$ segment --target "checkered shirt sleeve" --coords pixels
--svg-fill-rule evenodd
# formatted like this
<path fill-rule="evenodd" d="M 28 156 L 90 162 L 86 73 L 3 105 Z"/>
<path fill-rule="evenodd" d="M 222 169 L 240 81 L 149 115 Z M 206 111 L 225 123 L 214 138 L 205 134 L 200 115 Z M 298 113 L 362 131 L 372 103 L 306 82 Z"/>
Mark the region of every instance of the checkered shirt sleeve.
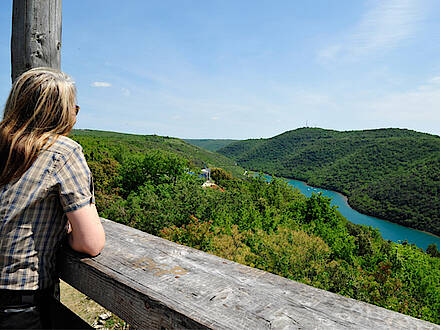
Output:
<path fill-rule="evenodd" d="M 94 202 L 94 195 L 93 182 L 89 167 L 86 162 L 85 158 L 81 149 L 75 148 L 66 160 L 64 165 L 55 174 L 56 181 L 59 186 L 59 190 L 60 202 L 65 213 L 74 211 L 86 205 Z"/>

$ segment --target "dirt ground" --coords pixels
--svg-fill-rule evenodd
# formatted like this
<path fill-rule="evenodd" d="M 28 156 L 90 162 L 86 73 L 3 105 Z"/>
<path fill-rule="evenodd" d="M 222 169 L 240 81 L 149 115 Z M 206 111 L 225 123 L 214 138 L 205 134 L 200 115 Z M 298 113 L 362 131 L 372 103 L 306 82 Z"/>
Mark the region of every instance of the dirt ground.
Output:
<path fill-rule="evenodd" d="M 122 320 L 92 300 L 63 281 L 60 281 L 60 301 L 71 310 L 82 318 L 82 319 L 95 328 L 100 329 L 111 329 L 109 330 L 118 329 L 129 329 L 129 326 Z"/>

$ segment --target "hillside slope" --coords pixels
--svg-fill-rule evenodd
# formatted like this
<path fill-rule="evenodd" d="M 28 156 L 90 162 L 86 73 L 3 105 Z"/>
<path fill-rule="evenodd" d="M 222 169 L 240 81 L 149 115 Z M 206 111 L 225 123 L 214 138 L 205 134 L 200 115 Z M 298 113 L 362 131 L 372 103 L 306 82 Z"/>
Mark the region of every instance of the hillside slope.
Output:
<path fill-rule="evenodd" d="M 351 206 L 364 213 L 384 218 L 403 225 L 431 232 L 440 236 L 440 137 L 433 135 L 402 129 L 384 129 L 342 132 L 315 128 L 301 128 L 268 139 L 250 140 L 233 143 L 219 150 L 221 154 L 235 159 L 239 165 L 249 169 L 271 173 L 280 176 L 301 179 L 312 185 L 339 191 L 347 195 Z"/>
<path fill-rule="evenodd" d="M 240 140 L 226 139 L 181 139 L 184 141 L 188 143 L 202 148 L 210 151 L 215 152 L 220 149 L 232 143 L 237 142 Z"/>
<path fill-rule="evenodd" d="M 117 154 L 119 150 L 127 153 L 132 152 L 142 152 L 159 149 L 177 154 L 191 161 L 194 166 L 203 167 L 204 165 L 216 167 L 221 167 L 236 175 L 242 174 L 244 170 L 240 167 L 235 165 L 235 161 L 220 154 L 206 150 L 185 142 L 181 139 L 154 135 L 138 135 L 104 131 L 90 130 L 72 130 L 71 137 L 83 145 L 85 154 L 90 149 L 86 146 L 97 146 L 102 145 L 102 147 L 109 150 L 113 153 Z"/>

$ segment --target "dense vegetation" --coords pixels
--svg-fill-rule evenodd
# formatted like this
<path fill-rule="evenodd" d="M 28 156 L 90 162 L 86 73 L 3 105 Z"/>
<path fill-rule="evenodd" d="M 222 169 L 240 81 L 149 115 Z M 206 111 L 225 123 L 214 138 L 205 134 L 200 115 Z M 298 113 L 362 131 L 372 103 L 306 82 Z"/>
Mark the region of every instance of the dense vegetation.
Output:
<path fill-rule="evenodd" d="M 236 142 L 240 140 L 224 139 L 183 139 L 184 141 L 188 143 L 202 148 L 211 151 L 215 152 L 220 149 L 234 142 Z"/>
<path fill-rule="evenodd" d="M 145 137 L 108 133 L 82 132 L 72 137 L 81 143 L 95 178 L 95 184 L 97 205 L 102 216 L 171 240 L 317 287 L 440 324 L 440 258 L 432 256 L 409 244 L 398 244 L 383 240 L 377 231 L 367 227 L 350 223 L 331 205 L 328 198 L 318 195 L 307 198 L 281 180 L 274 180 L 269 183 L 260 178 L 242 177 L 238 178 L 220 168 L 212 168 L 212 176 L 219 187 L 215 189 L 202 189 L 203 180 L 188 172 L 198 172 L 192 155 L 172 151 L 167 138 L 153 137 L 158 140 L 146 149 L 133 145 L 136 139 L 143 141 Z M 438 253 L 437 247 L 431 246 L 432 254 Z M 183 148 L 176 139 L 173 143 Z"/>
<path fill-rule="evenodd" d="M 267 172 L 279 176 L 294 178 L 306 181 L 308 184 L 338 191 L 348 196 L 350 205 L 361 212 L 386 219 L 400 224 L 440 235 L 440 137 L 403 129 L 385 129 L 342 132 L 313 128 L 304 128 L 287 132 L 269 139 L 249 140 L 233 143 L 219 150 L 223 154 L 236 160 L 238 164 L 248 169 Z"/>
<path fill-rule="evenodd" d="M 171 152 L 184 157 L 190 161 L 190 165 L 198 167 L 217 165 L 225 169 L 236 175 L 242 174 L 244 169 L 236 165 L 236 162 L 220 154 L 212 152 L 190 144 L 186 143 L 180 139 L 153 135 L 138 135 L 104 131 L 88 130 L 73 130 L 71 135 L 81 144 L 85 143 L 91 146 L 85 150 L 89 152 L 88 159 L 99 162 L 106 159 L 115 158 L 119 161 L 125 155 L 159 149 L 165 151 Z"/>

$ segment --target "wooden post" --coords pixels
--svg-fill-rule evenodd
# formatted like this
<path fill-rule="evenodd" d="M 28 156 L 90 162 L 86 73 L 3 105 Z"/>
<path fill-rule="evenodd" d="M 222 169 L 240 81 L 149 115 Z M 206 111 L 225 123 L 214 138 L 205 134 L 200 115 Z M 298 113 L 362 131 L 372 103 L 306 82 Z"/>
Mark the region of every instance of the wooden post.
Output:
<path fill-rule="evenodd" d="M 62 13 L 62 0 L 13 0 L 12 28 L 11 49 L 11 77 L 13 81 L 22 73 L 32 68 L 44 66 L 60 69 L 61 47 Z"/>

